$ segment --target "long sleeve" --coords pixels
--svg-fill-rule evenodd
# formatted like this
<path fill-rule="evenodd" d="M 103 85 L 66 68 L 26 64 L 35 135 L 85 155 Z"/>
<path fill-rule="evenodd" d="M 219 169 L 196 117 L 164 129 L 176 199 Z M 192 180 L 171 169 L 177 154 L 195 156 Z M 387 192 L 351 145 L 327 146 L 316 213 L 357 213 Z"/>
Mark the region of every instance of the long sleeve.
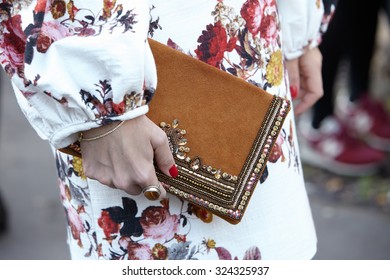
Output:
<path fill-rule="evenodd" d="M 115 120 L 127 120 L 147 113 L 149 102 L 153 95 L 157 81 L 154 60 L 146 39 L 149 31 L 150 15 L 149 2 L 144 0 L 127 1 L 123 0 L 76 0 L 72 1 L 52 0 L 24 1 L 2 0 L 0 6 L 0 62 L 6 72 L 11 79 L 19 105 L 38 134 L 57 148 L 62 148 L 76 141 L 78 132 L 110 123 Z"/>
<path fill-rule="evenodd" d="M 319 35 L 324 14 L 324 6 L 321 0 L 277 0 L 279 12 L 280 12 L 281 22 L 282 38 L 284 46 L 283 52 L 286 59 L 293 59 L 301 56 L 306 48 L 311 48 L 317 46 L 319 43 Z"/>

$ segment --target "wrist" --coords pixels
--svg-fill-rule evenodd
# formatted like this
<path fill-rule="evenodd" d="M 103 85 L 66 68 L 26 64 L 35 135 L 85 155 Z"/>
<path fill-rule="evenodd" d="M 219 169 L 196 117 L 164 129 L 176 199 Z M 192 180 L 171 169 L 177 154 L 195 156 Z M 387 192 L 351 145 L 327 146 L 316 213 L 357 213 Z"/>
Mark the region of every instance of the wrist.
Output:
<path fill-rule="evenodd" d="M 104 137 L 112 133 L 121 126 L 125 122 L 123 121 L 115 121 L 111 123 L 106 125 L 95 128 L 85 131 L 80 132 L 79 137 L 79 141 L 91 141 L 99 139 Z"/>

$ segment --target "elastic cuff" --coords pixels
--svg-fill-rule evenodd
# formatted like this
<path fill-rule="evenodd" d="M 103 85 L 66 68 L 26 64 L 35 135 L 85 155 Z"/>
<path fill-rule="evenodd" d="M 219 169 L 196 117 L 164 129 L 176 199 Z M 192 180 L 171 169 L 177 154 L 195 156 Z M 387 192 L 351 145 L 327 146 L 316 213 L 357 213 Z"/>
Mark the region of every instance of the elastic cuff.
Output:
<path fill-rule="evenodd" d="M 298 50 L 296 51 L 285 53 L 284 54 L 286 60 L 292 60 L 298 58 L 304 54 L 304 51 L 302 50 Z"/>
<path fill-rule="evenodd" d="M 66 147 L 74 143 L 78 140 L 79 136 L 79 132 L 88 130 L 99 127 L 101 126 L 97 120 L 91 120 L 79 123 L 74 123 L 60 129 L 54 132 L 49 139 L 49 142 L 57 149 Z M 110 118 L 109 119 L 113 121 L 119 120 L 123 121 L 133 119 L 140 116 L 145 115 L 149 110 L 149 105 L 145 105 L 138 108 L 132 110 L 122 115 Z"/>

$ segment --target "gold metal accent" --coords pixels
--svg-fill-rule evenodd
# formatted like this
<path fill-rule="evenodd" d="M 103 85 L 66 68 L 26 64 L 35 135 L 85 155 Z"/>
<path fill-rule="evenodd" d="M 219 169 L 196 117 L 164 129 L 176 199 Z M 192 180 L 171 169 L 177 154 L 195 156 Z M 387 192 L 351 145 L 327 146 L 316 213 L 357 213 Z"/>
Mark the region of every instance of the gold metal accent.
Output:
<path fill-rule="evenodd" d="M 114 132 L 122 126 L 125 122 L 126 121 L 120 121 L 117 125 L 113 127 L 109 130 L 102 134 L 89 138 L 84 138 L 83 136 L 83 132 L 80 132 L 79 137 L 79 142 L 86 141 L 92 141 L 100 139 Z"/>
<path fill-rule="evenodd" d="M 264 120 L 262 126 L 262 130 L 258 132 L 254 145 L 246 159 L 245 167 L 238 176 L 230 174 L 218 167 L 205 164 L 199 157 L 190 157 L 190 147 L 187 146 L 188 142 L 183 136 L 187 134 L 186 130 L 179 128 L 179 120 L 174 120 L 171 125 L 162 122 L 160 125 L 167 134 L 170 143 L 170 147 L 174 154 L 177 165 L 179 169 L 179 175 L 176 179 L 170 178 L 161 173 L 158 174 L 159 178 L 168 180 L 164 184 L 169 192 L 176 194 L 201 207 L 204 207 L 215 213 L 222 213 L 226 218 L 239 220 L 244 212 L 248 201 L 251 195 L 260 174 L 263 170 L 268 157 L 271 152 L 271 148 L 275 141 L 285 117 L 289 109 L 289 104 L 280 99 L 275 97 L 272 102 L 268 114 L 270 117 Z"/>
<path fill-rule="evenodd" d="M 153 201 L 158 200 L 161 194 L 160 186 L 158 184 L 157 186 L 151 185 L 153 186 L 148 186 L 143 189 L 143 193 L 145 197 L 149 200 Z"/>
<path fill-rule="evenodd" d="M 182 152 L 178 152 L 177 154 L 176 152 L 176 157 L 181 160 L 184 160 L 186 156 L 186 154 Z"/>
<path fill-rule="evenodd" d="M 178 126 L 179 122 L 178 118 L 177 120 L 176 118 L 174 121 L 173 119 L 172 126 L 174 128 L 176 128 Z"/>

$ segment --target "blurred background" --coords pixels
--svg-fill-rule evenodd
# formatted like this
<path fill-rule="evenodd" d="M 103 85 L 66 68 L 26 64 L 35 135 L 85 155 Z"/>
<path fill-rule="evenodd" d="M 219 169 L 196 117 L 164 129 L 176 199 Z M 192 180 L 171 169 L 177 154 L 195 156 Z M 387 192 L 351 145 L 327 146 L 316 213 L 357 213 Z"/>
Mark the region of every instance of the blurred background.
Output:
<path fill-rule="evenodd" d="M 8 80 L 1 71 L 0 105 L 0 260 L 35 259 L 39 260 L 58 259 L 70 259 L 66 241 L 65 215 L 60 202 L 54 163 L 48 144 L 40 139 L 27 122 L 17 105 Z M 318 252 L 314 259 L 349 260 L 367 260 L 390 259 L 390 152 L 384 152 L 385 160 L 372 174 L 366 175 L 359 173 L 345 175 L 330 168 L 324 168 L 305 160 L 304 167 L 306 181 L 318 237 Z M 388 114 L 390 107 L 390 34 L 387 16 L 380 10 L 369 77 L 370 85 L 369 91 L 381 100 L 382 104 Z M 345 62 L 337 74 L 335 85 L 335 96 L 341 100 L 334 103 L 341 109 L 351 88 L 348 78 L 349 68 Z M 361 40 L 365 40 L 362 34 Z"/>

